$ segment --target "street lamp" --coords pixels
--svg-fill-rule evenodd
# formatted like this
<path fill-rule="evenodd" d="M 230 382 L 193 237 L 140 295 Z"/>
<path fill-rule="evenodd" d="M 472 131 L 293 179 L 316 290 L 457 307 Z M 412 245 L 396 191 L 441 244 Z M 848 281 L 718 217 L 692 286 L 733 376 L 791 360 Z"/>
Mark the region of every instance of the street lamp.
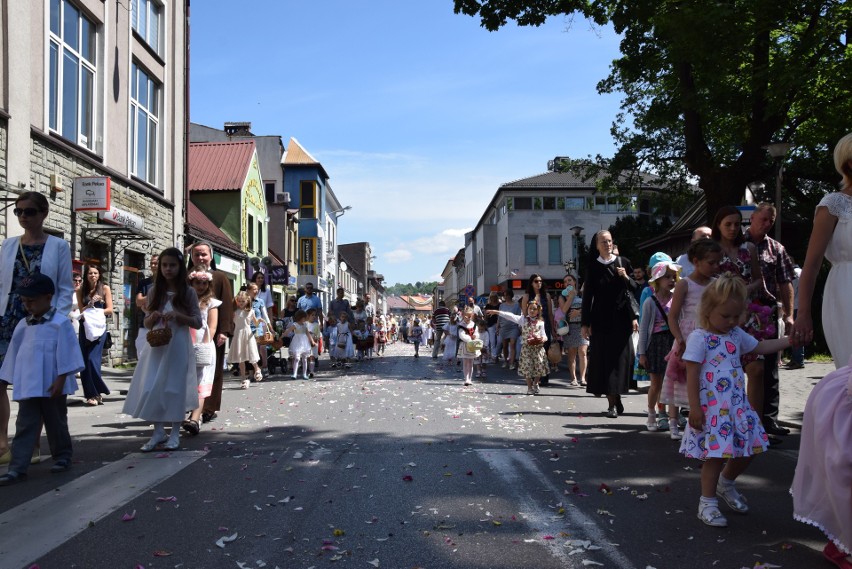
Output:
<path fill-rule="evenodd" d="M 577 267 L 578 261 L 578 242 L 580 237 L 584 230 L 583 226 L 574 226 L 570 228 L 572 235 L 572 243 L 573 255 L 572 270 Z"/>
<path fill-rule="evenodd" d="M 783 168 L 783 159 L 790 150 L 792 145 L 787 142 L 778 142 L 764 146 L 770 156 L 777 164 L 775 205 L 776 209 L 775 228 L 775 239 L 780 241 L 781 237 L 782 213 L 782 190 Z"/>
<path fill-rule="evenodd" d="M 336 219 L 344 215 L 346 211 L 352 210 L 352 206 L 346 206 L 341 209 L 330 212 L 329 211 L 329 215 L 334 215 Z"/>

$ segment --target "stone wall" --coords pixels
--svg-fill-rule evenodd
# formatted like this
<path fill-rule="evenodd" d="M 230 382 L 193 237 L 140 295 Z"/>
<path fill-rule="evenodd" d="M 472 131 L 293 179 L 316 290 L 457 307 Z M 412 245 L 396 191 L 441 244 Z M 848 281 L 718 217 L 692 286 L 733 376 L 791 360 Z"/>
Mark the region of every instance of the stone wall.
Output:
<path fill-rule="evenodd" d="M 73 212 L 72 180 L 77 177 L 109 175 L 97 168 L 95 160 L 88 160 L 39 139 L 32 138 L 30 189 L 45 193 L 51 202 L 51 210 L 45 224 L 46 229 L 62 235 L 71 245 L 73 259 L 82 258 L 83 229 L 91 224 L 98 223 L 95 212 Z M 173 216 L 175 211 L 172 206 L 150 196 L 124 182 L 113 178 L 111 182 L 111 200 L 112 206 L 141 216 L 144 220 L 144 231 L 154 236 L 153 241 L 141 239 L 115 241 L 116 254 L 109 268 L 104 268 L 104 277 L 112 292 L 115 314 L 110 325 L 114 342 L 109 354 L 104 361 L 111 365 L 122 363 L 121 323 L 125 304 L 124 287 L 123 250 L 145 254 L 145 266 L 137 268 L 146 268 L 152 251 L 158 252 L 175 244 Z M 59 176 L 62 192 L 51 191 L 50 178 L 53 173 Z M 110 242 L 109 237 L 101 237 L 94 240 L 106 245 L 109 250 Z"/>

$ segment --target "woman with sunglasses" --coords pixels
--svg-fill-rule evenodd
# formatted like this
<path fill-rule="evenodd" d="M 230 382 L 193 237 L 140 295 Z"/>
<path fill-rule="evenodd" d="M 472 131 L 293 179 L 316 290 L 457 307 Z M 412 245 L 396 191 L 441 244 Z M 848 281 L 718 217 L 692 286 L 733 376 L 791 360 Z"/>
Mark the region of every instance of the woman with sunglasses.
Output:
<path fill-rule="evenodd" d="M 37 192 L 27 191 L 17 197 L 13 211 L 24 231 L 23 235 L 7 238 L 0 247 L 0 316 L 0 365 L 4 358 L 13 332 L 19 321 L 27 315 L 20 298 L 10 292 L 19 286 L 21 280 L 30 274 L 38 273 L 48 276 L 53 280 L 56 292 L 51 301 L 51 306 L 64 315 L 71 313 L 73 292 L 71 255 L 68 243 L 61 239 L 47 234 L 44 230 L 44 223 L 48 215 L 49 203 L 45 196 Z M 5 382 L 0 381 L 0 464 L 9 463 L 8 423 L 10 418 L 10 404 Z"/>
<path fill-rule="evenodd" d="M 554 328 L 553 316 L 554 312 L 552 301 L 543 287 L 543 280 L 542 276 L 536 273 L 531 273 L 526 292 L 521 299 L 521 310 L 523 314 L 527 314 L 527 308 L 529 303 L 533 301 L 537 302 L 540 308 L 540 317 L 544 324 L 546 336 L 546 340 L 544 346 L 544 353 L 546 354 L 551 342 L 554 338 L 553 332 Z M 540 377 L 539 386 L 547 386 L 549 383 L 550 374 L 545 374 Z"/>

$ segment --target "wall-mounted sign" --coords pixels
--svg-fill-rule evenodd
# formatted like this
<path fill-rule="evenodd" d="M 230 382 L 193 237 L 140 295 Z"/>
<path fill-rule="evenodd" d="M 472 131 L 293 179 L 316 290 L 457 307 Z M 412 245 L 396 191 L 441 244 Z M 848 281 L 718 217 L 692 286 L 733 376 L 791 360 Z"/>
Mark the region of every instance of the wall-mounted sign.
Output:
<path fill-rule="evenodd" d="M 282 266 L 273 266 L 270 270 L 270 278 L 271 284 L 276 285 L 287 285 L 289 281 L 287 272 L 287 268 Z"/>
<path fill-rule="evenodd" d="M 137 230 L 142 230 L 144 225 L 144 221 L 142 217 L 135 214 L 112 207 L 107 212 L 98 212 L 98 219 L 106 223 L 117 225 Z"/>
<path fill-rule="evenodd" d="M 73 180 L 73 205 L 75 211 L 110 211 L 111 187 L 111 179 L 108 177 L 78 177 Z"/>

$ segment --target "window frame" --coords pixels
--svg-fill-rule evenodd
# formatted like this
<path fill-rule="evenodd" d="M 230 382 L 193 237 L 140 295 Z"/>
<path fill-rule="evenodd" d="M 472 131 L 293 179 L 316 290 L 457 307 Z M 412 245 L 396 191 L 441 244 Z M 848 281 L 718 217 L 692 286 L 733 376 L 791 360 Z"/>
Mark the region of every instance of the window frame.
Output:
<path fill-rule="evenodd" d="M 128 135 L 129 139 L 129 158 L 128 171 L 130 175 L 155 187 L 160 187 L 161 144 L 162 128 L 159 115 L 162 110 L 162 99 L 163 87 L 152 74 L 135 60 L 132 60 L 129 93 L 130 102 Z M 145 114 L 147 135 L 146 144 L 146 172 L 139 174 L 139 141 L 138 134 L 140 113 Z M 147 108 L 139 97 L 139 88 L 142 77 L 146 80 L 146 90 Z M 151 136 L 152 125 L 156 129 L 155 136 Z"/>
<path fill-rule="evenodd" d="M 301 180 L 299 186 L 299 213 L 300 219 L 318 219 L 318 213 L 317 200 L 318 202 L 317 182 L 313 180 Z M 313 203 L 307 206 L 305 205 L 303 197 L 306 190 L 312 192 L 312 199 Z M 307 190 L 306 184 L 311 186 L 310 190 Z M 309 215 L 304 214 L 308 211 Z"/>
<path fill-rule="evenodd" d="M 248 213 L 246 219 L 246 246 L 249 251 L 258 251 L 255 247 L 255 243 L 254 226 L 255 220 L 254 216 L 250 213 Z"/>
<path fill-rule="evenodd" d="M 562 254 L 562 235 L 548 235 L 548 265 L 563 265 Z M 554 251 L 553 246 L 554 241 L 557 245 L 555 252 L 558 254 L 555 261 L 553 255 Z"/>
<path fill-rule="evenodd" d="M 317 238 L 311 237 L 299 238 L 299 275 L 312 276 L 316 276 L 317 270 Z M 310 251 L 312 255 L 312 259 L 305 260 L 305 256 L 304 253 Z"/>
<path fill-rule="evenodd" d="M 136 35 L 150 48 L 159 56 L 162 52 L 163 39 L 165 34 L 163 29 L 165 20 L 163 14 L 165 7 L 162 3 L 155 0 L 131 0 L 130 17 L 131 28 Z M 156 40 L 152 42 L 150 30 L 151 14 L 152 8 L 156 8 L 157 33 Z M 139 5 L 144 4 L 146 8 L 145 23 L 145 29 L 141 32 L 138 26 L 139 16 Z"/>
<path fill-rule="evenodd" d="M 524 235 L 524 264 L 528 266 L 535 265 L 539 265 L 538 242 L 538 235 Z M 533 256 L 530 256 L 529 242 L 534 243 Z"/>
<path fill-rule="evenodd" d="M 44 117 L 48 132 L 54 133 L 66 140 L 91 152 L 100 153 L 102 143 L 100 115 L 103 109 L 101 94 L 99 70 L 101 33 L 101 24 L 91 18 L 82 7 L 69 0 L 51 0 L 47 5 L 45 42 L 46 46 L 44 64 Z M 74 60 L 74 113 L 73 136 L 66 130 L 68 100 L 66 96 L 69 60 Z M 66 18 L 69 5 L 75 10 L 78 18 L 73 45 L 66 40 Z M 55 32 L 53 28 L 55 7 L 59 10 Z M 91 35 L 85 38 L 86 24 Z M 84 51 L 88 51 L 91 57 L 84 55 Z"/>

